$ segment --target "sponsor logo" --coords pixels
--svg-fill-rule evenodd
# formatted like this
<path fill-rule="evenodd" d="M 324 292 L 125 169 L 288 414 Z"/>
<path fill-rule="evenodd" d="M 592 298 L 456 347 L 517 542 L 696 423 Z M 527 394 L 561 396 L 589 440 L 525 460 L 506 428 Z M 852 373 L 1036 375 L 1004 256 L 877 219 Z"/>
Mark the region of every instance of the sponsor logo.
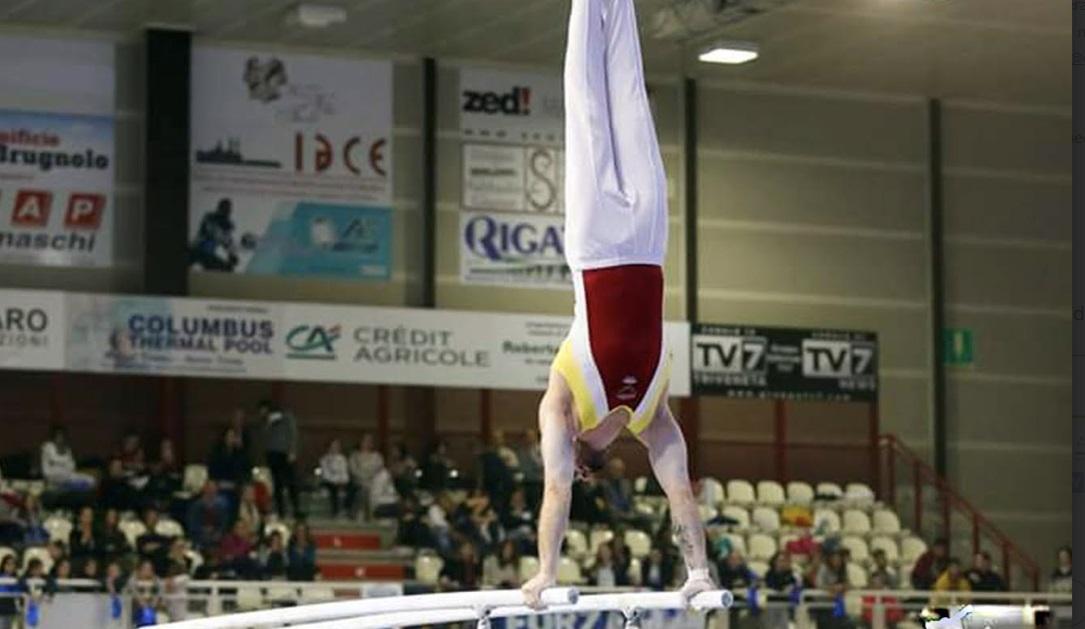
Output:
<path fill-rule="evenodd" d="M 11 217 L 12 225 L 23 227 L 43 227 L 48 224 L 53 195 L 50 191 L 24 189 L 17 191 Z"/>
<path fill-rule="evenodd" d="M 464 238 L 468 249 L 477 256 L 493 261 L 521 262 L 530 257 L 560 259 L 564 256 L 563 226 L 558 224 L 550 225 L 538 225 L 528 222 L 500 221 L 490 216 L 482 215 L 472 219 L 465 225 Z"/>
<path fill-rule="evenodd" d="M 46 348 L 49 344 L 49 338 L 47 332 L 49 325 L 49 315 L 43 308 L 33 307 L 9 306 L 0 308 L 0 347 L 23 349 Z"/>
<path fill-rule="evenodd" d="M 813 339 L 804 339 L 802 345 L 802 364 L 803 376 L 813 378 L 850 378 L 860 376 L 874 376 L 875 347 L 872 343 Z"/>
<path fill-rule="evenodd" d="M 767 339 L 762 337 L 695 335 L 693 339 L 693 351 L 694 370 L 715 374 L 739 374 L 765 372 L 766 368 Z"/>
<path fill-rule="evenodd" d="M 502 94 L 491 91 L 464 90 L 462 111 L 466 113 L 475 113 L 489 115 L 530 116 L 532 111 L 532 88 L 523 86 L 516 86 L 509 92 Z"/>
<path fill-rule="evenodd" d="M 252 318 L 181 316 L 141 313 L 128 316 L 126 328 L 115 331 L 111 339 L 111 345 L 115 353 L 132 354 L 136 351 L 180 351 L 196 353 L 246 355 L 272 355 L 271 339 L 275 336 L 273 320 Z"/>
<path fill-rule="evenodd" d="M 386 158 L 387 140 L 383 138 L 377 139 L 369 143 L 356 136 L 347 139 L 339 146 L 325 135 L 318 132 L 308 139 L 304 133 L 295 133 L 295 170 L 300 173 L 309 170 L 318 174 L 326 171 L 335 165 L 337 157 L 348 171 L 355 175 L 363 175 L 363 166 L 373 173 L 383 177 L 387 175 Z M 311 151 L 312 155 L 311 162 L 307 161 L 306 157 Z"/>
<path fill-rule="evenodd" d="M 286 344 L 290 351 L 286 354 L 289 358 L 327 360 L 335 360 L 337 356 L 335 346 L 341 335 L 341 325 L 331 326 L 302 324 L 295 327 L 286 334 Z"/>
<path fill-rule="evenodd" d="M 104 194 L 73 193 L 69 198 L 63 226 L 73 229 L 97 230 L 100 224 L 106 201 Z"/>

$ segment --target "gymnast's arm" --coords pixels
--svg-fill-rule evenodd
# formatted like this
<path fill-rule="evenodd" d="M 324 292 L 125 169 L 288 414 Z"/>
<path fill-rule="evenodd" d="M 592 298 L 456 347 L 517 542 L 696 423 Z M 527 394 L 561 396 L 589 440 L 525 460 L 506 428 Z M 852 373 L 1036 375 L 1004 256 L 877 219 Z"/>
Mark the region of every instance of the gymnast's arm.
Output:
<path fill-rule="evenodd" d="M 527 606 L 539 607 L 541 591 L 556 584 L 558 563 L 565 531 L 568 520 L 575 469 L 575 435 L 569 400 L 556 392 L 552 386 L 540 404 L 539 417 L 544 474 L 544 494 L 538 522 L 538 545 L 540 564 L 540 572 L 522 587 Z M 551 380 L 561 377 L 552 373 Z"/>

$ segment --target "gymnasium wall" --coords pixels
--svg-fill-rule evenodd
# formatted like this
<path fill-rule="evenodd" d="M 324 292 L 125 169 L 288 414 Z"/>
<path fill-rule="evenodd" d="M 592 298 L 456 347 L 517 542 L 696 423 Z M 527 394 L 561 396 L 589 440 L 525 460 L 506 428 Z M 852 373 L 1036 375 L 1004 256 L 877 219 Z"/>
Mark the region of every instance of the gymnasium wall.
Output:
<path fill-rule="evenodd" d="M 949 101 L 944 107 L 945 209 L 947 327 L 971 329 L 975 340 L 975 358 L 972 367 L 947 368 L 947 411 L 950 480 L 972 501 L 1035 556 L 1046 569 L 1054 546 L 1071 543 L 1071 356 L 1071 196 L 1071 119 L 1068 111 L 1029 110 Z"/>

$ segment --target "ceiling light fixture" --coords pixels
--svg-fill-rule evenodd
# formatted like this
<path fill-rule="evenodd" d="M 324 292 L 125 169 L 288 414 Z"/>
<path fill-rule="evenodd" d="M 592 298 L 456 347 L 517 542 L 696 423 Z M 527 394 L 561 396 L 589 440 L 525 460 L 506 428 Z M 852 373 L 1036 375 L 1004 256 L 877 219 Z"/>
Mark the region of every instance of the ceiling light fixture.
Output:
<path fill-rule="evenodd" d="M 699 56 L 699 60 L 707 63 L 730 64 L 740 64 L 749 62 L 759 58 L 759 47 L 756 43 L 736 41 L 722 41 L 714 44 L 703 51 Z"/>
<path fill-rule="evenodd" d="M 325 28 L 334 24 L 345 22 L 347 18 L 347 11 L 343 7 L 303 3 L 298 5 L 289 11 L 287 15 L 287 23 L 310 28 Z"/>

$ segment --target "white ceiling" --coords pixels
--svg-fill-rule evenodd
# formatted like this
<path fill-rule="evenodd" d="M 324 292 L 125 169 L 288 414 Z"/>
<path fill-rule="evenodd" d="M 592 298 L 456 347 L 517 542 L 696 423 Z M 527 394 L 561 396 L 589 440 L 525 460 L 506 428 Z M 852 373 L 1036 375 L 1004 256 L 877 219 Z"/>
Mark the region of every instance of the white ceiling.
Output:
<path fill-rule="evenodd" d="M 724 28 L 720 36 L 759 42 L 763 56 L 753 63 L 735 67 L 706 66 L 694 60 L 701 41 L 681 45 L 645 39 L 644 50 L 649 73 L 659 76 L 687 75 L 728 82 L 749 82 L 820 89 L 895 93 L 1065 108 L 1071 105 L 1071 4 L 1054 0 L 793 0 L 790 5 Z M 233 40 L 358 49 L 368 51 L 559 68 L 568 0 L 318 0 L 347 8 L 348 22 L 327 29 L 309 30 L 285 25 L 284 13 L 299 0 L 0 0 L 0 24 L 131 33 L 150 23 L 190 26 L 198 35 Z M 671 0 L 636 0 L 642 21 Z"/>

